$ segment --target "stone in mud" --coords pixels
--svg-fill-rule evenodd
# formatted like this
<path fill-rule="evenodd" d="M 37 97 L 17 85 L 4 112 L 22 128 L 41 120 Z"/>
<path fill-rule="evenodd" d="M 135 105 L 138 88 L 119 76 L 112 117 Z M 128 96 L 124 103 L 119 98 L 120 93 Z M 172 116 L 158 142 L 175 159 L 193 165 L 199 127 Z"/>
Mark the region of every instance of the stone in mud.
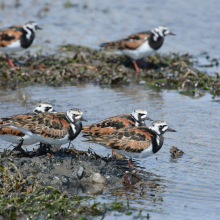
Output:
<path fill-rule="evenodd" d="M 174 146 L 173 145 L 170 149 L 171 157 L 175 159 L 181 157 L 182 156 L 184 152 L 176 147 Z"/>
<path fill-rule="evenodd" d="M 88 178 L 90 182 L 98 183 L 103 184 L 107 183 L 106 182 L 106 178 L 104 177 L 99 173 L 95 173 L 93 174 Z"/>
<path fill-rule="evenodd" d="M 65 176 L 63 176 L 62 175 L 61 180 L 63 184 L 68 184 L 69 182 L 69 178 Z"/>
<path fill-rule="evenodd" d="M 38 156 L 34 150 L 29 152 L 30 158 L 24 157 L 19 158 L 8 155 L 6 158 L 5 152 L 0 153 L 5 158 L 0 160 L 0 164 L 7 168 L 11 176 L 17 177 L 18 169 L 21 174 L 23 179 L 26 180 L 30 179 L 30 181 L 25 181 L 24 185 L 34 185 L 36 180 L 39 185 L 45 186 L 52 185 L 63 190 L 71 191 L 76 190 L 76 194 L 80 194 L 79 186 L 82 188 L 82 193 L 88 192 L 98 192 L 103 189 L 103 187 L 112 186 L 121 182 L 121 179 L 128 168 L 127 159 L 123 160 L 117 160 L 114 158 L 104 157 L 93 152 L 89 152 L 76 150 L 72 150 L 67 148 L 63 148 L 53 153 L 55 158 L 45 155 Z M 36 175 L 36 179 L 29 178 Z M 9 163 L 9 160 L 14 163 L 13 164 Z M 0 181 L 1 179 L 1 172 L 0 174 Z"/>
<path fill-rule="evenodd" d="M 84 168 L 81 166 L 80 166 L 77 172 L 77 176 L 79 179 L 80 181 L 82 179 L 84 172 Z"/>
<path fill-rule="evenodd" d="M 52 185 L 62 185 L 62 182 L 59 177 L 55 176 L 54 177 L 54 178 L 51 182 Z"/>

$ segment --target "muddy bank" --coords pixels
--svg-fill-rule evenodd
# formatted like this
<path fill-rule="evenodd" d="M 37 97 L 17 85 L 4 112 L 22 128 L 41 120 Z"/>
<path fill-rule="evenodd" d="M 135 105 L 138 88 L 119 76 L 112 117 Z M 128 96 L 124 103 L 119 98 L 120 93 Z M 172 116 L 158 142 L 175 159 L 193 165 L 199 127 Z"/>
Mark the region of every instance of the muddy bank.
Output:
<path fill-rule="evenodd" d="M 96 216 L 104 216 L 108 212 L 114 211 L 121 212 L 129 212 L 129 208 L 124 201 L 119 201 L 103 203 L 97 202 L 95 196 L 88 196 L 88 194 L 95 193 L 102 191 L 103 187 L 111 183 L 124 172 L 114 168 L 117 163 L 108 162 L 100 158 L 95 154 L 88 153 L 87 155 L 79 152 L 76 154 L 65 151 L 59 153 L 65 154 L 62 158 L 57 155 L 54 157 L 49 156 L 29 157 L 23 157 L 19 158 L 14 156 L 9 152 L 1 153 L 0 166 L 0 219 L 4 218 L 17 219 L 23 218 L 28 219 L 32 218 L 55 219 L 92 219 Z M 63 189 L 69 189 L 67 191 Z"/>
<path fill-rule="evenodd" d="M 0 162 L 2 167 L 6 167 L 12 171 L 12 175 L 17 175 L 18 170 L 23 179 L 28 179 L 24 184 L 31 185 L 36 183 L 40 186 L 46 186 L 51 185 L 61 190 L 66 190 L 75 195 L 80 195 L 85 193 L 94 194 L 100 192 L 104 189 L 113 188 L 138 184 L 139 185 L 146 184 L 149 176 L 145 169 L 145 168 L 139 166 L 138 160 L 133 160 L 134 168 L 131 170 L 128 165 L 127 159 L 123 156 L 119 154 L 115 154 L 112 156 L 102 156 L 89 149 L 88 151 L 80 151 L 73 148 L 64 148 L 54 151 L 51 150 L 47 152 L 39 153 L 39 149 L 32 151 L 21 152 L 10 150 L 6 150 L 0 154 Z M 174 154 L 172 146 L 170 153 L 172 158 Z M 2 184 L 1 182 L 1 187 L 5 187 Z M 181 155 L 177 156 L 181 158 Z"/>
<path fill-rule="evenodd" d="M 93 196 L 105 192 L 115 194 L 115 189 L 123 188 L 129 191 L 135 186 L 136 190 L 143 195 L 148 191 L 153 191 L 162 186 L 158 177 L 151 178 L 152 174 L 145 171 L 145 168 L 139 166 L 137 161 L 133 161 L 134 169 L 129 169 L 127 159 L 117 154 L 110 157 L 109 156 L 103 157 L 90 150 L 86 151 L 80 151 L 73 148 L 65 148 L 54 151 L 50 149 L 42 153 L 37 149 L 33 151 L 22 152 L 6 150 L 0 154 L 0 216 L 13 218 L 30 216 L 35 217 L 43 216 L 49 218 L 56 216 L 56 218 L 72 218 L 77 219 L 83 216 L 91 220 L 95 216 L 104 216 L 111 211 L 123 212 L 127 215 L 131 215 L 135 209 L 129 207 L 129 200 L 125 201 L 117 201 L 105 203 L 96 202 Z M 155 201 L 161 201 L 160 197 L 155 197 Z M 122 197 L 120 191 L 118 197 Z"/>
<path fill-rule="evenodd" d="M 124 185 L 123 179 L 124 175 L 129 169 L 127 159 L 117 159 L 115 155 L 112 157 L 103 157 L 90 150 L 88 151 L 79 151 L 74 148 L 70 149 L 64 148 L 51 153 L 45 153 L 45 155 L 37 156 L 38 152 L 32 151 L 22 153 L 5 150 L 1 155 L 1 166 L 14 168 L 10 165 L 13 164 L 15 165 L 14 171 L 16 175 L 18 169 L 20 172 L 23 179 L 28 179 L 26 184 L 31 185 L 36 181 L 39 185 L 44 186 L 51 185 L 61 189 L 65 189 L 70 191 L 74 194 L 90 193 L 93 194 L 102 191 L 105 187 L 106 191 L 108 187 L 115 187 L 118 185 Z M 138 176 L 138 171 L 134 171 Z M 35 174 L 37 178 L 33 178 Z M 140 179 L 142 178 L 138 177 L 136 178 Z"/>
<path fill-rule="evenodd" d="M 16 90 L 16 85 L 20 83 L 27 84 L 39 83 L 54 86 L 60 86 L 66 82 L 76 83 L 81 82 L 92 82 L 99 85 L 106 84 L 112 85 L 117 84 L 128 84 L 131 82 L 141 84 L 147 83 L 156 88 L 181 89 L 183 94 L 188 94 L 194 96 L 203 96 L 203 91 L 210 90 L 214 95 L 219 93 L 220 89 L 219 77 L 219 73 L 210 76 L 196 68 L 198 61 L 195 57 L 186 53 L 181 55 L 172 53 L 168 54 L 155 54 L 144 59 L 145 67 L 139 65 L 141 72 L 137 75 L 133 67 L 131 60 L 124 56 L 115 54 L 107 51 L 100 51 L 84 47 L 72 45 L 65 45 L 60 48 L 60 53 L 54 55 L 44 56 L 39 52 L 32 56 L 27 54 L 23 57 L 19 57 L 18 61 L 23 64 L 18 66 L 17 70 L 10 68 L 3 55 L 0 58 L 0 85 L 9 87 Z M 208 67 L 218 66 L 218 60 L 206 57 Z M 17 60 L 12 57 L 15 64 Z"/>

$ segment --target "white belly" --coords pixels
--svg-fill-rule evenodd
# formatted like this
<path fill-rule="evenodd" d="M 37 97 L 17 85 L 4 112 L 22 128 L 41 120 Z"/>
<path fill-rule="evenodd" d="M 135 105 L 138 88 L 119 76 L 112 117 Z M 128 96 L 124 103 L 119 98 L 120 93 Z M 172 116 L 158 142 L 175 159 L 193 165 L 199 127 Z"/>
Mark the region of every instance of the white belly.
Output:
<path fill-rule="evenodd" d="M 145 41 L 141 46 L 134 50 L 130 50 L 126 49 L 127 50 L 122 50 L 122 53 L 135 60 L 137 60 L 150 55 L 156 51 L 150 47 L 148 43 L 148 41 Z"/>
<path fill-rule="evenodd" d="M 124 155 L 131 158 L 145 158 L 150 156 L 154 154 L 152 151 L 152 145 L 148 147 L 148 148 L 144 150 L 140 153 L 128 152 L 124 150 L 121 150 L 113 149 L 107 146 L 103 145 L 105 147 L 109 149 L 111 149 L 116 152 Z"/>
<path fill-rule="evenodd" d="M 5 53 L 9 53 L 19 51 L 25 49 L 20 46 L 20 42 L 18 41 L 14 41 L 16 42 L 12 42 L 9 46 L 8 44 L 7 47 L 0 47 L 0 51 L 4 52 Z"/>
<path fill-rule="evenodd" d="M 24 142 L 23 140 L 23 145 L 30 145 L 34 144 L 38 142 L 38 140 L 34 139 L 27 135 L 23 136 L 24 137 L 19 137 L 11 135 L 0 135 L 0 139 L 4 140 L 11 143 L 16 144 L 20 143 L 20 142 L 23 138 Z"/>
<path fill-rule="evenodd" d="M 55 145 L 62 145 L 70 142 L 70 139 L 69 141 L 68 136 L 67 134 L 64 138 L 58 139 L 46 138 L 40 135 L 34 134 L 31 133 L 30 135 L 28 132 L 28 135 L 37 140 L 39 141 L 37 142 L 41 142 L 46 144 Z"/>
<path fill-rule="evenodd" d="M 26 134 L 25 135 L 25 136 L 29 137 L 34 140 L 36 140 L 36 142 L 41 142 L 46 144 L 57 145 L 62 145 L 70 142 L 70 140 L 68 138 L 68 134 L 63 138 L 60 139 L 46 138 L 42 136 L 37 134 L 33 134 L 33 133 L 23 128 L 15 126 L 16 125 L 12 125 L 7 127 L 14 129 L 17 129 Z"/>

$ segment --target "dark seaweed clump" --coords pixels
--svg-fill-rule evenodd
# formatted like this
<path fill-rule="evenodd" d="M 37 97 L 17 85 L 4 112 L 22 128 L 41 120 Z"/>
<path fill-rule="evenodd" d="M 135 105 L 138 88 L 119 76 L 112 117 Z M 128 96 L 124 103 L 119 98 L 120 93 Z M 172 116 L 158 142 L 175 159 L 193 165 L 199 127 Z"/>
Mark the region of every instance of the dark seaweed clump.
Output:
<path fill-rule="evenodd" d="M 147 70 L 143 69 L 141 65 L 139 65 L 141 70 L 139 74 L 136 74 L 131 61 L 126 57 L 122 55 L 118 55 L 104 51 L 100 51 L 84 47 L 72 45 L 65 45 L 60 48 L 60 52 L 54 55 L 43 55 L 39 52 L 33 56 L 28 55 L 18 58 L 25 63 L 17 69 L 12 69 L 5 60 L 4 56 L 0 57 L 0 85 L 14 87 L 19 83 L 28 84 L 36 83 L 45 84 L 53 86 L 59 86 L 66 82 L 78 83 L 81 82 L 92 82 L 100 85 L 105 84 L 111 85 L 118 84 L 128 84 L 131 82 L 135 83 L 146 82 L 156 88 L 181 89 L 183 94 L 187 93 L 189 94 L 201 96 L 203 95 L 203 90 L 210 90 L 215 96 L 220 93 L 220 78 L 218 73 L 212 76 L 209 75 L 196 68 L 197 64 L 196 58 L 188 54 L 183 54 L 181 55 L 173 53 L 167 54 L 156 54 L 145 58 L 144 60 Z M 218 65 L 218 62 L 209 59 L 210 63 L 208 66 Z"/>

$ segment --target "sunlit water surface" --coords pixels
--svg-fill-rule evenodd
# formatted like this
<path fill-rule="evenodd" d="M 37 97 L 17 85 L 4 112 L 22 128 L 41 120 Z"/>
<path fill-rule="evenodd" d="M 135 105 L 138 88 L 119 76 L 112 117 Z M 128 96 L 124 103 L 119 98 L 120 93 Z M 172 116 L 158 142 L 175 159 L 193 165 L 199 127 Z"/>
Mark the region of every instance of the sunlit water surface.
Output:
<path fill-rule="evenodd" d="M 152 90 L 145 86 L 138 86 L 132 85 L 124 87 L 101 87 L 88 84 L 73 86 L 68 85 L 56 88 L 52 87 L 35 86 L 21 87 L 14 91 L 8 90 L 0 90 L 0 117 L 31 111 L 36 104 L 41 101 L 46 101 L 51 102 L 55 105 L 55 109 L 59 111 L 65 111 L 74 107 L 81 108 L 89 124 L 111 116 L 124 113 L 129 113 L 137 108 L 143 108 L 147 110 L 151 118 L 155 120 L 160 119 L 165 120 L 171 128 L 176 129 L 177 133 L 165 133 L 165 142 L 161 150 L 155 155 L 139 161 L 141 166 L 149 173 L 150 180 L 157 184 L 157 188 L 146 188 L 145 194 L 141 194 L 141 190 L 136 186 L 126 190 L 124 187 L 112 189 L 112 196 L 109 192 L 103 192 L 103 195 L 98 196 L 98 201 L 110 201 L 115 199 L 115 191 L 117 191 L 118 199 L 130 197 L 130 206 L 139 208 L 144 210 L 141 215 L 146 216 L 148 212 L 153 219 L 219 219 L 220 213 L 220 181 L 219 168 L 220 146 L 219 123 L 220 119 L 219 108 L 220 103 L 212 99 L 211 95 L 207 94 L 203 98 L 195 99 L 181 95 L 175 90 Z M 80 141 L 84 139 L 80 136 L 72 142 L 77 149 L 87 150 L 89 146 L 99 153 L 105 155 L 111 152 L 103 147 L 96 144 L 84 143 Z M 171 159 L 169 151 L 171 146 L 175 146 L 186 152 L 180 159 Z M 125 214 L 119 214 L 118 218 L 112 213 L 104 219 L 110 219 L 113 217 L 117 219 L 129 219 Z M 4 148 L 9 146 L 9 143 L 0 140 L 0 146 Z M 27 99 L 27 106 L 22 106 L 23 94 Z M 138 215 L 137 211 L 132 215 Z"/>

